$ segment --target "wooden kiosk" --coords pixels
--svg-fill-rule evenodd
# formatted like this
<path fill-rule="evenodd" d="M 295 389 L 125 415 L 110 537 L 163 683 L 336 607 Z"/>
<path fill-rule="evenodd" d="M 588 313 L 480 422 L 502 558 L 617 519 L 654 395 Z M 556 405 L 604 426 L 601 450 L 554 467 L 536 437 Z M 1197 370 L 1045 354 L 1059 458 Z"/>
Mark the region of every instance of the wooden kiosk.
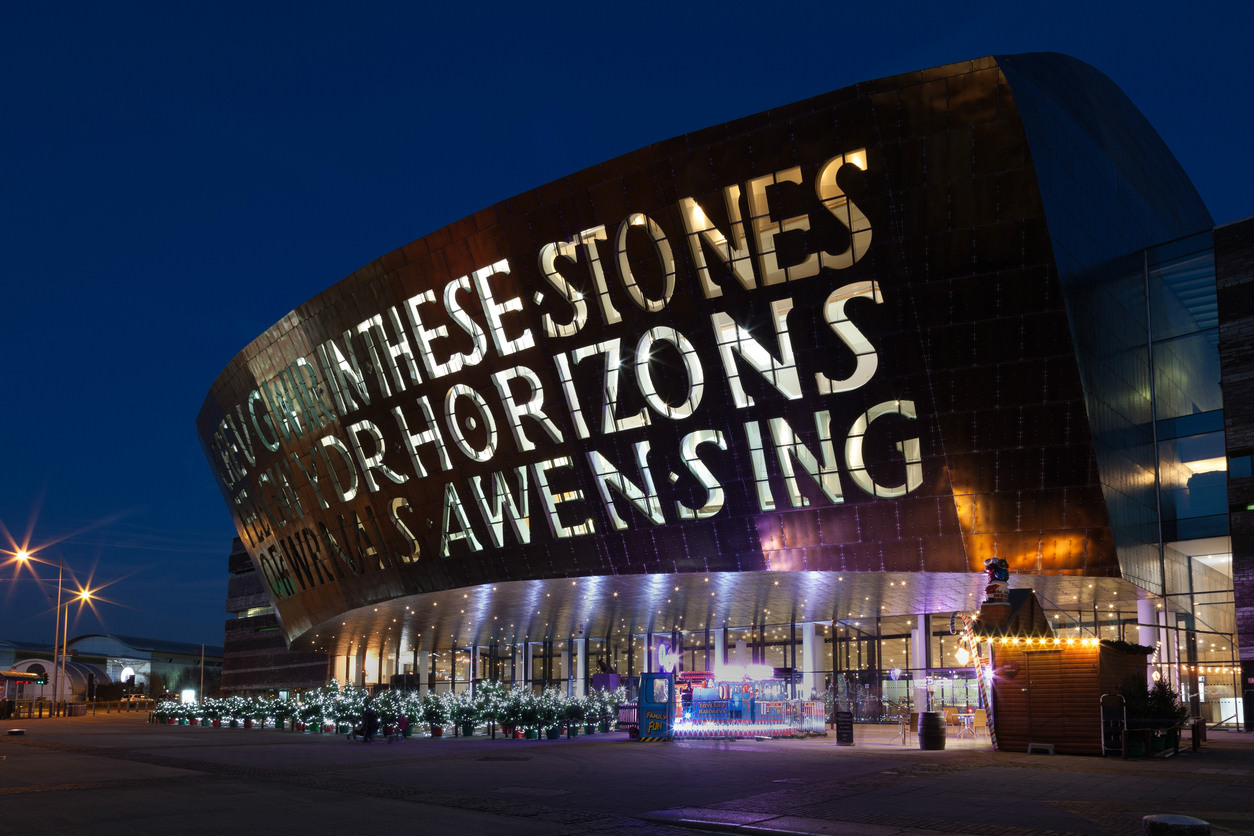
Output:
<path fill-rule="evenodd" d="M 1143 653 L 1129 653 L 1093 638 L 1061 639 L 1055 635 L 1032 589 L 1013 589 L 1007 603 L 984 603 L 974 629 L 984 641 L 991 643 L 990 661 L 993 672 L 991 694 L 997 748 L 1009 751 L 1043 751 L 1064 754 L 1103 754 L 1103 740 L 1101 695 L 1118 692 L 1129 677 L 1138 678 L 1144 688 L 1146 663 Z"/>

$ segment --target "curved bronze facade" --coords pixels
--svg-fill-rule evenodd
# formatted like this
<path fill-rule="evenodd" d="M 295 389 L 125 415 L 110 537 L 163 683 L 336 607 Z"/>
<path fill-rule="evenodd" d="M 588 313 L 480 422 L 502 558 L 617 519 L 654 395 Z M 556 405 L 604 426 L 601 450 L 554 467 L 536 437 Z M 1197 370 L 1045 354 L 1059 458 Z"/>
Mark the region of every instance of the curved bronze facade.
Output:
<path fill-rule="evenodd" d="M 1045 206 L 1068 204 L 1067 160 L 1032 163 L 1061 133 L 1029 138 L 1028 122 L 1083 126 L 1084 115 L 1050 107 L 1050 66 L 1101 80 L 1095 101 L 1127 101 L 1095 70 L 1060 56 L 1015 56 L 1008 71 L 991 58 L 863 84 L 651 146 L 509 199 L 387 254 L 296 309 L 243 350 L 215 381 L 198 419 L 199 433 L 249 554 L 265 578 L 289 641 L 308 641 L 327 627 L 399 619 L 423 606 L 444 612 L 412 621 L 480 642 L 506 620 L 522 629 L 601 634 L 618 621 L 654 615 L 608 605 L 623 590 L 638 611 L 658 603 L 644 590 L 661 582 L 685 599 L 714 577 L 737 587 L 747 613 L 773 599 L 750 588 L 784 579 L 796 617 L 802 575 L 830 598 L 834 574 L 901 573 L 924 595 L 930 578 L 962 578 L 929 605 L 954 608 L 964 603 L 986 557 L 1004 556 L 1018 575 L 1112 577 L 1120 575 L 1055 253 L 1066 246 L 1066 270 L 1088 268 L 1110 255 L 1086 242 L 1060 242 Z M 549 606 L 558 581 L 604 588 L 585 608 Z M 669 601 L 658 622 L 717 617 L 709 605 Z M 448 608 L 500 585 L 495 607 L 451 615 Z M 1139 194 L 1148 217 L 1161 217 L 1159 197 Z M 1020 97 L 1032 100 L 1032 120 L 1021 117 Z"/>

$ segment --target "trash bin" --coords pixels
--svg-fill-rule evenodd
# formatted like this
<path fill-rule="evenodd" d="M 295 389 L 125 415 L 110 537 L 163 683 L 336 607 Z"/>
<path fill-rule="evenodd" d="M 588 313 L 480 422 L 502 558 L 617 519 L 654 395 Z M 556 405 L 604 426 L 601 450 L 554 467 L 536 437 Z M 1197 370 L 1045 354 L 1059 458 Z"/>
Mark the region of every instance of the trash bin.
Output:
<path fill-rule="evenodd" d="M 918 716 L 918 737 L 920 750 L 945 750 L 946 736 L 945 716 L 943 712 L 931 712 L 920 712 Z"/>

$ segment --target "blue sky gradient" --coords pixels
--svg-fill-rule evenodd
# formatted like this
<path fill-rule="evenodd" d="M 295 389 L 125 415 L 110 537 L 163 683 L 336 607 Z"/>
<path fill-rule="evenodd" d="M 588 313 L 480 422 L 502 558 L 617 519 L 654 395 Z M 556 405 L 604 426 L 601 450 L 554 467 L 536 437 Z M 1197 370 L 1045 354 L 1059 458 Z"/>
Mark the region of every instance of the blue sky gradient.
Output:
<path fill-rule="evenodd" d="M 234 354 L 294 307 L 373 259 L 487 205 L 644 145 L 857 82 L 991 54 L 1038 51 L 1068 52 L 1108 74 L 1144 112 L 1191 175 L 1218 224 L 1240 219 L 1254 212 L 1253 3 L 1059 2 L 1019 10 L 1006 3 L 900 4 L 481 4 L 431 11 L 418 4 L 235 3 L 9 4 L 0 11 L 0 272 L 0 383 L 0 521 L 15 543 L 37 545 L 81 582 L 111 582 L 97 613 L 83 612 L 70 630 L 221 644 L 232 524 L 195 435 L 194 421 L 208 388 Z M 0 641 L 51 641 L 56 565 L 39 567 L 44 584 L 0 572 Z"/>

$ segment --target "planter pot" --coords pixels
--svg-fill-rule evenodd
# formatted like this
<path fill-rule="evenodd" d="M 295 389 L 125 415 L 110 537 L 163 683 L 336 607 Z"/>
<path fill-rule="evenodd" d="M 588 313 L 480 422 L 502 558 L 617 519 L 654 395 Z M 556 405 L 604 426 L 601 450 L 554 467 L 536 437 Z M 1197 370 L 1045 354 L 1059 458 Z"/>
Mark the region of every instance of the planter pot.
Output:
<path fill-rule="evenodd" d="M 504 736 L 508 739 L 514 738 L 515 727 L 511 725 L 501 724 L 501 730 Z"/>
<path fill-rule="evenodd" d="M 211 721 L 207 718 L 202 718 L 200 721 L 200 725 L 203 727 L 208 727 L 211 725 Z"/>
<path fill-rule="evenodd" d="M 600 732 L 604 733 L 608 733 L 610 729 L 610 725 L 609 721 L 600 721 L 599 728 Z"/>
<path fill-rule="evenodd" d="M 211 721 L 212 727 L 216 728 L 220 728 L 221 724 L 221 719 L 216 718 Z"/>
<path fill-rule="evenodd" d="M 238 720 L 233 717 L 230 721 L 230 728 L 238 728 L 239 724 Z"/>
<path fill-rule="evenodd" d="M 431 737 L 442 737 L 444 731 L 443 726 L 437 725 L 431 725 Z"/>
<path fill-rule="evenodd" d="M 304 731 L 306 727 L 304 723 L 299 723 L 299 722 L 295 724 L 295 731 Z"/>
<path fill-rule="evenodd" d="M 538 738 L 538 733 L 536 729 L 527 729 L 525 732 L 525 739 L 533 740 Z"/>
<path fill-rule="evenodd" d="M 1164 731 L 1159 731 L 1151 735 L 1150 740 L 1150 754 L 1157 754 L 1165 751 L 1170 748 L 1174 748 L 1174 744 L 1172 740 L 1172 731 L 1168 730 Z"/>
<path fill-rule="evenodd" d="M 468 722 L 461 724 L 461 732 L 463 736 L 468 737 L 473 736 L 475 725 L 473 722 Z"/>
<path fill-rule="evenodd" d="M 244 729 L 251 729 L 253 725 L 253 719 L 244 719 Z"/>
<path fill-rule="evenodd" d="M 596 729 L 596 724 L 585 724 L 584 729 L 584 733 L 587 735 L 591 735 L 595 733 Z"/>
<path fill-rule="evenodd" d="M 524 731 L 520 729 L 515 729 L 512 733 L 513 739 L 524 739 Z"/>
<path fill-rule="evenodd" d="M 406 739 L 412 737 L 412 725 L 406 724 L 402 731 L 402 737 Z"/>
<path fill-rule="evenodd" d="M 554 727 L 546 730 L 546 735 L 547 739 L 552 740 L 560 739 L 561 733 L 560 727 Z"/>
<path fill-rule="evenodd" d="M 568 739 L 576 737 L 578 734 L 579 730 L 578 726 L 574 725 L 569 725 L 567 728 L 567 735 Z"/>

